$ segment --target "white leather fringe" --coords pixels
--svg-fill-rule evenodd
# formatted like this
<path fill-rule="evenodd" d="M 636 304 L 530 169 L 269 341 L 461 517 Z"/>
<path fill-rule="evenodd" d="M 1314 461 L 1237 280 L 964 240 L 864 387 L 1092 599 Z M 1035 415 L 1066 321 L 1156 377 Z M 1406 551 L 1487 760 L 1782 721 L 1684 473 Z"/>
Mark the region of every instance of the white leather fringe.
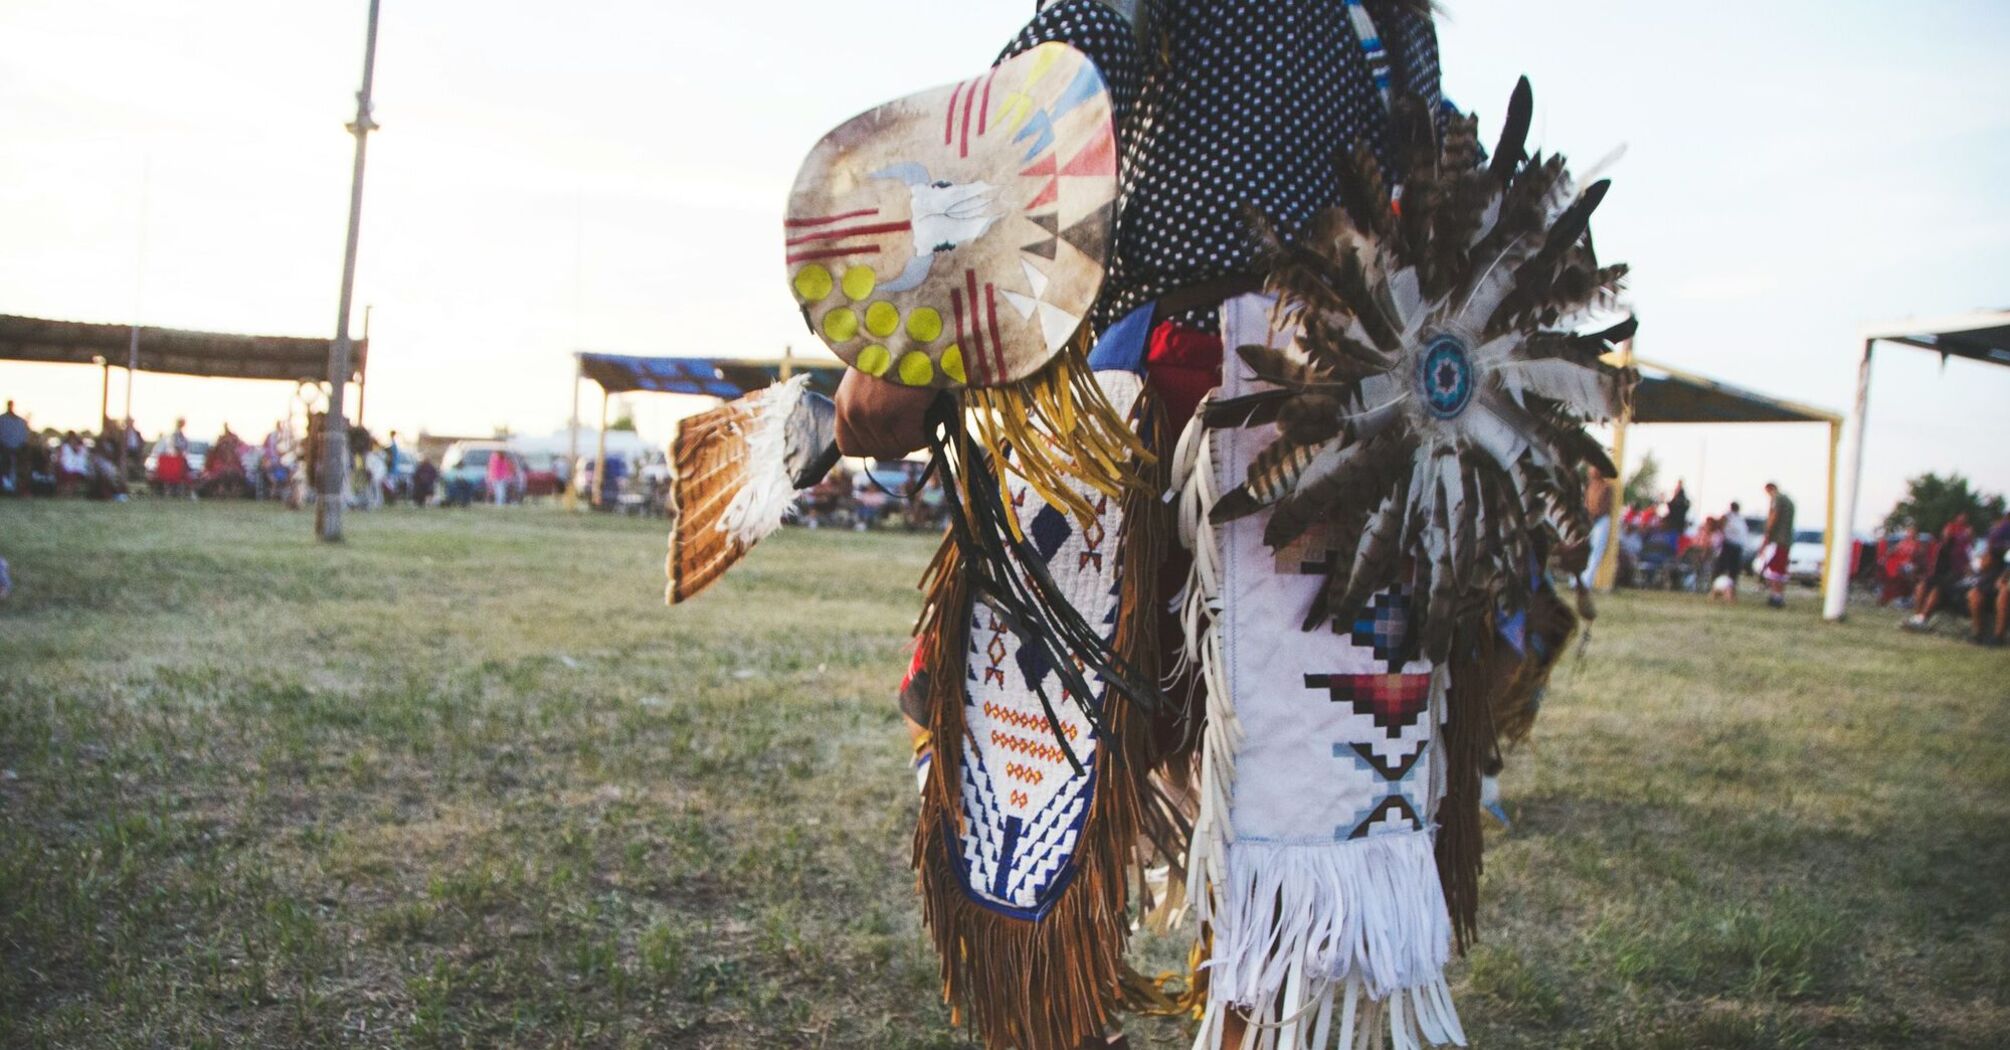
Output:
<path fill-rule="evenodd" d="M 1217 631 L 1222 583 L 1221 548 L 1207 514 L 1218 494 L 1213 437 L 1195 416 L 1175 454 L 1173 481 L 1181 540 L 1193 555 L 1193 568 L 1179 601 L 1183 635 L 1182 667 L 1194 667 L 1204 687 L 1207 723 L 1201 747 L 1200 801 L 1189 854 L 1188 907 L 1214 938 L 1207 968 L 1210 996 L 1195 1050 L 1221 1050 L 1231 1012 L 1247 1018 L 1240 1050 L 1323 1050 L 1327 1047 L 1409 1049 L 1466 1042 L 1443 976 L 1453 940 L 1429 830 L 1331 842 L 1238 841 L 1231 821 L 1236 757 L 1242 742 Z M 1433 712 L 1442 712 L 1446 673 L 1440 668 L 1432 685 Z"/>

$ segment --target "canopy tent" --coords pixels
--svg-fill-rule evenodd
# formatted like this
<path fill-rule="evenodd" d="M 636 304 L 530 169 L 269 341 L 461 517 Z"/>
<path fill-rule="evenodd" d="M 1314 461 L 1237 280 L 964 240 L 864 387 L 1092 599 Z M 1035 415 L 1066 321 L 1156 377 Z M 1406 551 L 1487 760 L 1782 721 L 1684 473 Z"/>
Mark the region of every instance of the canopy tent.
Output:
<path fill-rule="evenodd" d="M 831 397 L 845 368 L 839 361 L 799 361 L 789 358 L 771 360 L 667 357 L 642 357 L 582 352 L 579 356 L 579 375 L 594 380 L 608 394 L 642 391 L 684 394 L 732 399 L 797 373 L 810 373 L 809 386 Z"/>
<path fill-rule="evenodd" d="M 835 360 L 797 360 L 791 352 L 777 359 L 654 357 L 578 352 L 571 422 L 571 463 L 577 464 L 580 385 L 589 378 L 603 389 L 598 445 L 595 460 L 595 478 L 603 477 L 606 455 L 605 444 L 611 395 L 639 391 L 714 397 L 729 400 L 806 372 L 809 388 L 833 397 L 846 366 Z M 568 485 L 567 499 L 573 495 Z"/>
<path fill-rule="evenodd" d="M 328 378 L 329 338 L 262 336 L 50 320 L 0 314 L 0 360 L 121 366 L 143 371 L 210 377 L 321 382 Z M 367 340 L 356 342 L 355 376 L 362 375 L 367 346 Z"/>
<path fill-rule="evenodd" d="M 131 423 L 132 373 L 139 371 L 207 377 L 320 383 L 328 380 L 331 340 L 326 338 L 262 336 L 126 325 L 64 321 L 0 314 L 0 360 L 101 366 L 102 370 L 100 420 L 109 420 L 110 370 L 115 364 L 127 370 L 125 421 Z M 362 382 L 366 372 L 368 335 L 354 343 L 352 378 L 358 383 L 358 423 L 362 416 Z"/>
<path fill-rule="evenodd" d="M 1855 403 L 1851 416 L 1849 460 L 1851 464 L 1843 506 L 1842 529 L 1829 532 L 1827 562 L 1834 565 L 1840 553 L 1849 550 L 1839 543 L 1853 532 L 1862 466 L 1873 349 L 1879 340 L 1939 353 L 1943 358 L 1961 357 L 1987 364 L 2010 365 L 2010 310 L 1977 311 L 1956 316 L 1868 326 L 1861 334 L 1862 346 Z M 1844 618 L 1847 609 L 1848 575 L 1829 573 L 1825 581 L 1824 618 L 1835 622 Z"/>
<path fill-rule="evenodd" d="M 1632 357 L 1629 343 L 1616 358 L 1640 370 L 1640 380 L 1635 389 L 1630 415 L 1615 422 L 1613 460 L 1622 467 L 1622 477 L 1614 480 L 1615 489 L 1623 492 L 1624 448 L 1629 424 L 1696 423 L 1824 423 L 1829 426 L 1828 527 L 1833 534 L 1836 502 L 1837 452 L 1842 417 L 1837 413 L 1757 393 L 1664 364 Z M 1617 576 L 1619 543 L 1608 542 L 1595 579 L 1600 589 L 1610 589 Z M 1621 507 L 1616 499 L 1609 513 L 1611 535 L 1617 537 Z M 1836 562 L 1832 559 L 1824 564 L 1825 576 Z"/>

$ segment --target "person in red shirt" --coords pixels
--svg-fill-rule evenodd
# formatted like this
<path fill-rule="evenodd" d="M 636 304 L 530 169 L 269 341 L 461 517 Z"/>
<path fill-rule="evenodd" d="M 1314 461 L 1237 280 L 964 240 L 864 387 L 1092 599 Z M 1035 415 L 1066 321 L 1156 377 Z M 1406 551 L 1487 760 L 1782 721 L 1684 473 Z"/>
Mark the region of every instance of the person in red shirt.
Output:
<path fill-rule="evenodd" d="M 1920 631 L 1928 629 L 1932 617 L 1949 598 L 1967 570 L 1973 535 L 1965 512 L 1957 515 L 1946 527 L 1934 546 L 1929 570 L 1915 592 L 1915 615 L 1900 623 L 1902 629 Z"/>
<path fill-rule="evenodd" d="M 1879 560 L 1881 587 L 1879 602 L 1880 606 L 1886 605 L 1897 598 L 1913 591 L 1917 581 L 1921 579 L 1931 553 L 1931 545 L 1921 541 L 1917 525 L 1908 525 L 1903 536 L 1882 551 Z"/>

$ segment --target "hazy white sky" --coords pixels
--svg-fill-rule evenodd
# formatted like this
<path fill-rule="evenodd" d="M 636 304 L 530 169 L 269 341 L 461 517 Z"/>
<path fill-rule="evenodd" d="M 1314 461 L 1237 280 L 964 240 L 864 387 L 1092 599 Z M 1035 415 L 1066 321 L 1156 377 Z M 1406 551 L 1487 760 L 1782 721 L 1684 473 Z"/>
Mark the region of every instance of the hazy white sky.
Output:
<path fill-rule="evenodd" d="M 571 406 L 571 349 L 744 356 L 816 351 L 785 292 L 778 228 L 795 165 L 821 133 L 864 107 L 981 68 L 1031 11 L 1031 2 L 856 0 L 842 27 L 808 0 L 731 5 L 585 0 L 564 4 L 385 0 L 356 303 L 375 305 L 369 423 L 414 432 L 546 431 L 562 426 Z M 1641 354 L 1807 403 L 1842 409 L 1851 397 L 1860 324 L 2010 304 L 2010 70 L 2010 6 L 1999 2 L 1614 3 L 1609 0 L 1453 0 L 1440 28 L 1448 94 L 1492 126 L 1517 74 L 1535 83 L 1538 142 L 1586 161 L 1629 145 L 1598 223 L 1601 255 L 1633 263 Z M 348 193 L 353 97 L 360 75 L 364 1 L 0 0 L 0 313 L 299 335 L 332 334 Z M 1895 349 L 1881 355 L 1873 404 L 1863 515 L 1882 514 L 1911 472 L 1961 470 L 1992 490 L 2010 489 L 2010 371 Z M 1823 427 L 1666 427 L 1634 430 L 1629 459 L 1651 449 L 1709 510 L 1734 497 L 1757 505 L 1765 479 L 1779 477 L 1810 516 L 1822 510 Z M 196 431 L 264 428 L 288 403 L 286 386 L 141 375 L 134 413 L 148 432 L 185 413 Z M 42 425 L 92 424 L 99 376 L 92 370 L 0 363 L 0 388 Z M 637 399 L 643 429 L 663 433 L 679 398 Z"/>

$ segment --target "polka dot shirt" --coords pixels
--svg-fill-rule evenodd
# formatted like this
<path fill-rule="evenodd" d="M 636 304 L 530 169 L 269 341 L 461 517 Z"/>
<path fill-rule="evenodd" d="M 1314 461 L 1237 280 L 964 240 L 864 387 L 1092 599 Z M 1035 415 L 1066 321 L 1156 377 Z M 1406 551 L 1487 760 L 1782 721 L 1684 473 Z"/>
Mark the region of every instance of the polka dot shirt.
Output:
<path fill-rule="evenodd" d="M 1245 205 L 1260 209 L 1285 237 L 1295 236 L 1313 214 L 1339 202 L 1334 158 L 1359 140 L 1369 142 L 1392 182 L 1386 143 L 1389 118 L 1343 0 L 1157 0 L 1149 14 L 1150 38 L 1143 48 L 1128 22 L 1097 0 L 1064 0 L 1041 11 L 1007 47 L 1001 59 L 1056 39 L 1071 44 L 1093 59 L 1109 84 L 1123 139 L 1123 205 L 1108 282 L 1092 318 L 1097 330 L 1170 290 L 1253 269 L 1254 248 L 1244 215 Z M 1442 110 L 1435 32 L 1429 16 L 1398 0 L 1369 0 L 1367 7 L 1388 51 L 1394 88 L 1421 96 L 1434 111 Z M 1196 310 L 1179 320 L 1209 330 L 1215 327 L 1214 310 Z"/>

